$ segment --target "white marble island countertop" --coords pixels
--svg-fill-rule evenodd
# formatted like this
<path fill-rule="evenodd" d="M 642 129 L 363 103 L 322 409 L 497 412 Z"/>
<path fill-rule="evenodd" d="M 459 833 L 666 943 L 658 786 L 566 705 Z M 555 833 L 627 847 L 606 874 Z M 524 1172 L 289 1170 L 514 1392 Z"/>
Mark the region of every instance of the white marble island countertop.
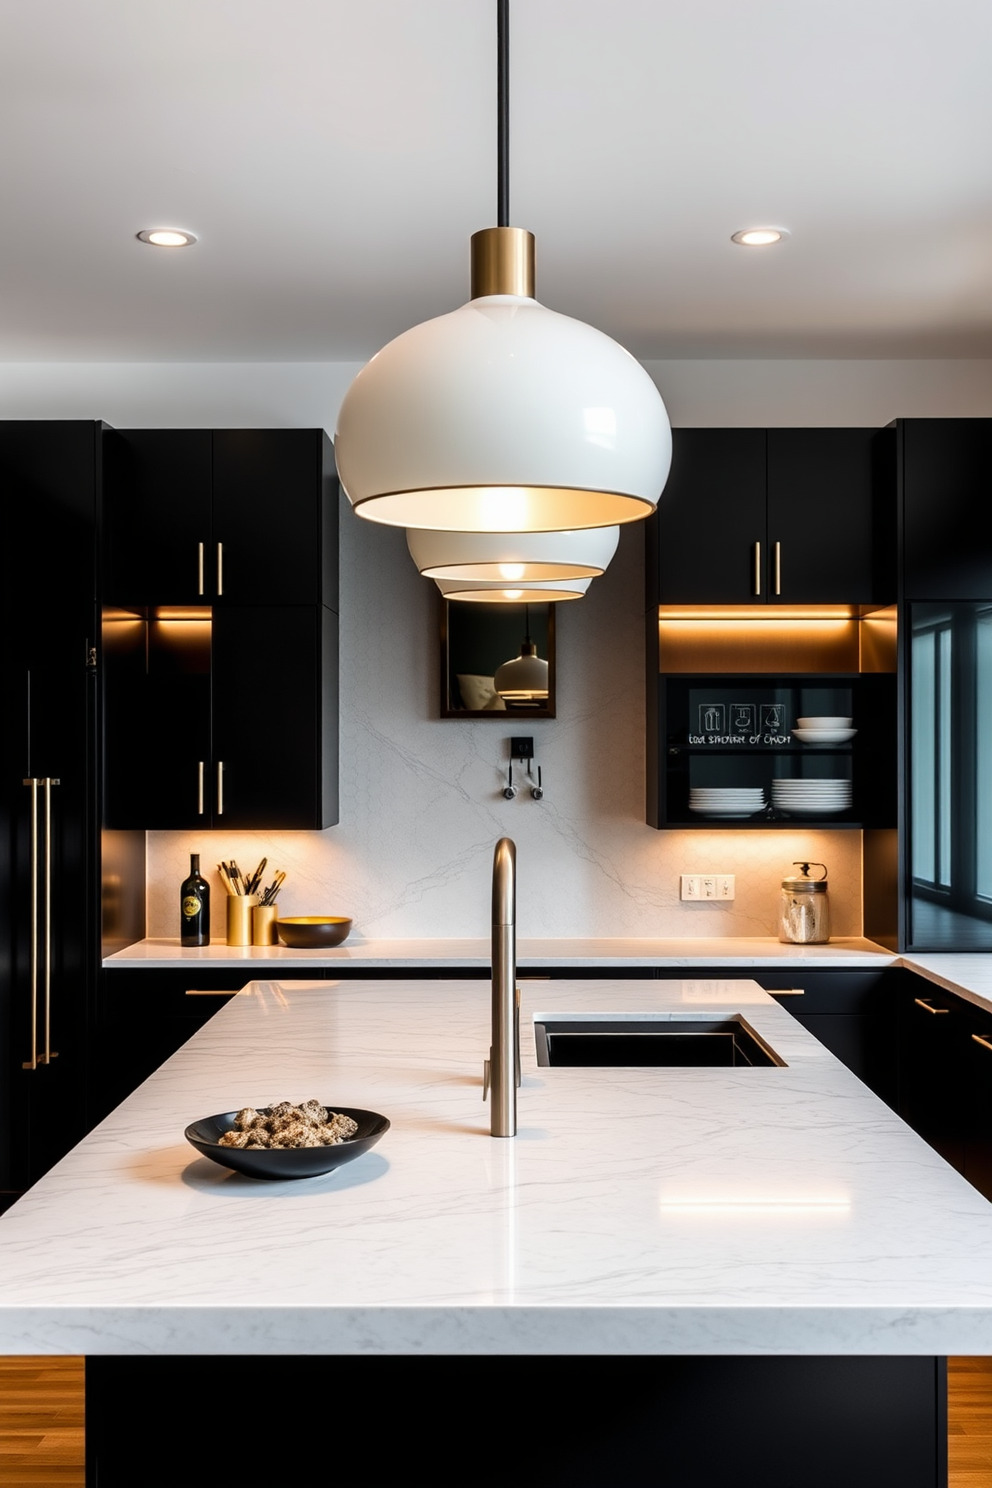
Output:
<path fill-rule="evenodd" d="M 333 1353 L 992 1354 L 992 1207 L 753 982 L 586 981 L 523 984 L 523 1074 L 517 1139 L 490 1139 L 479 1079 L 489 1037 L 489 985 L 469 982 L 256 983 L 236 998 L 0 1220 L 0 1353 Z M 738 1010 L 787 1063 L 785 1069 L 545 1069 L 536 1065 L 532 1025 L 536 1012 L 676 1013 Z M 181 1136 L 187 1121 L 244 1104 L 310 1097 L 384 1112 L 393 1128 L 371 1153 L 325 1178 L 273 1185 L 242 1178 L 198 1157 Z"/>

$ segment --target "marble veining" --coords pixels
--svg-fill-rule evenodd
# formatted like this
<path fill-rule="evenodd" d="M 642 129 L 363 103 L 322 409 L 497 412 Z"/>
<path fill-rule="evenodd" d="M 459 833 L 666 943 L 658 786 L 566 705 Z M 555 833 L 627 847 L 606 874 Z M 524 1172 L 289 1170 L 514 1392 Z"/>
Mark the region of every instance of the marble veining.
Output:
<path fill-rule="evenodd" d="M 753 982 L 560 981 L 523 983 L 524 1075 L 517 1140 L 490 1139 L 479 1079 L 489 1036 L 489 987 L 472 982 L 254 982 L 0 1220 L 0 1352 L 348 1352 L 992 1353 L 992 1208 Z M 531 1024 L 541 1014 L 594 1011 L 645 1015 L 734 1005 L 786 1061 L 786 1068 L 743 1070 L 548 1070 L 536 1066 Z M 300 1183 L 259 1184 L 202 1160 L 181 1139 L 185 1122 L 214 1111 L 308 1095 L 385 1112 L 394 1125 L 378 1148 L 336 1174 Z"/>

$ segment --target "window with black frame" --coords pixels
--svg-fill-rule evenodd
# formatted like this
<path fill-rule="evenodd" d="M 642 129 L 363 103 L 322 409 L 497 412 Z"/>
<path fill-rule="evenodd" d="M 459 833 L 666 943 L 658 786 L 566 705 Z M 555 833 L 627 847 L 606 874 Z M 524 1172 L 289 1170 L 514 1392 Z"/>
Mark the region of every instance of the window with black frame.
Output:
<path fill-rule="evenodd" d="M 992 602 L 946 604 L 918 603 L 911 606 L 910 653 L 910 749 L 909 753 L 911 894 L 909 936 L 912 947 L 935 949 L 992 949 Z"/>

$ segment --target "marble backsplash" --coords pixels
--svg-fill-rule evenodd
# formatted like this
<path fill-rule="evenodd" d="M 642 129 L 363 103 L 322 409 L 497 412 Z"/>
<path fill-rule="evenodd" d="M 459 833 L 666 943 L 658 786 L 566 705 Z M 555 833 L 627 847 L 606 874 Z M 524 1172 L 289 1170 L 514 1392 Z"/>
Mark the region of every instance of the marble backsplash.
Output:
<path fill-rule="evenodd" d="M 501 720 L 443 721 L 438 718 L 438 614 L 436 586 L 420 578 L 408 555 L 403 532 L 361 521 L 341 500 L 341 824 L 318 833 L 149 832 L 148 836 L 148 935 L 158 937 L 178 934 L 178 889 L 195 850 L 212 879 L 212 934 L 224 937 L 224 893 L 213 865 L 231 857 L 249 869 L 263 856 L 288 874 L 279 902 L 285 913 L 346 913 L 355 920 L 355 936 L 452 937 L 489 935 L 492 845 L 504 833 L 515 840 L 518 853 L 518 933 L 524 936 L 774 936 L 780 881 L 797 858 L 824 861 L 829 867 L 834 935 L 861 934 L 861 837 L 857 831 L 656 831 L 645 824 L 643 533 L 640 523 L 623 529 L 616 559 L 582 601 L 559 606 L 557 617 L 558 718 L 528 722 L 545 787 L 544 801 L 534 802 L 526 791 L 508 803 L 501 796 L 510 736 L 525 726 Z M 683 904 L 678 897 L 681 872 L 735 873 L 737 898 L 730 904 Z M 272 678 L 272 740 L 292 724 L 292 701 Z"/>

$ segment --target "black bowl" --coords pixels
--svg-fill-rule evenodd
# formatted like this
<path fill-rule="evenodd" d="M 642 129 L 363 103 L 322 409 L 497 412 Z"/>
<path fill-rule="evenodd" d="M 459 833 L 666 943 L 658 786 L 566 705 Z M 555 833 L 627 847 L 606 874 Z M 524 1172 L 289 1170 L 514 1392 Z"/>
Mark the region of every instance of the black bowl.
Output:
<path fill-rule="evenodd" d="M 287 947 L 306 949 L 330 948 L 342 944 L 350 932 L 353 922 L 351 918 L 338 916 L 299 916 L 276 920 L 276 927 L 279 937 Z"/>
<path fill-rule="evenodd" d="M 236 1148 L 219 1145 L 219 1138 L 234 1127 L 236 1110 L 202 1118 L 185 1128 L 185 1137 L 199 1153 L 221 1165 L 256 1178 L 272 1180 L 298 1179 L 322 1175 L 364 1154 L 389 1130 L 390 1122 L 383 1115 L 367 1110 L 331 1105 L 328 1109 L 357 1121 L 358 1129 L 352 1137 L 334 1145 L 311 1148 L 270 1149 L 266 1148 Z"/>

